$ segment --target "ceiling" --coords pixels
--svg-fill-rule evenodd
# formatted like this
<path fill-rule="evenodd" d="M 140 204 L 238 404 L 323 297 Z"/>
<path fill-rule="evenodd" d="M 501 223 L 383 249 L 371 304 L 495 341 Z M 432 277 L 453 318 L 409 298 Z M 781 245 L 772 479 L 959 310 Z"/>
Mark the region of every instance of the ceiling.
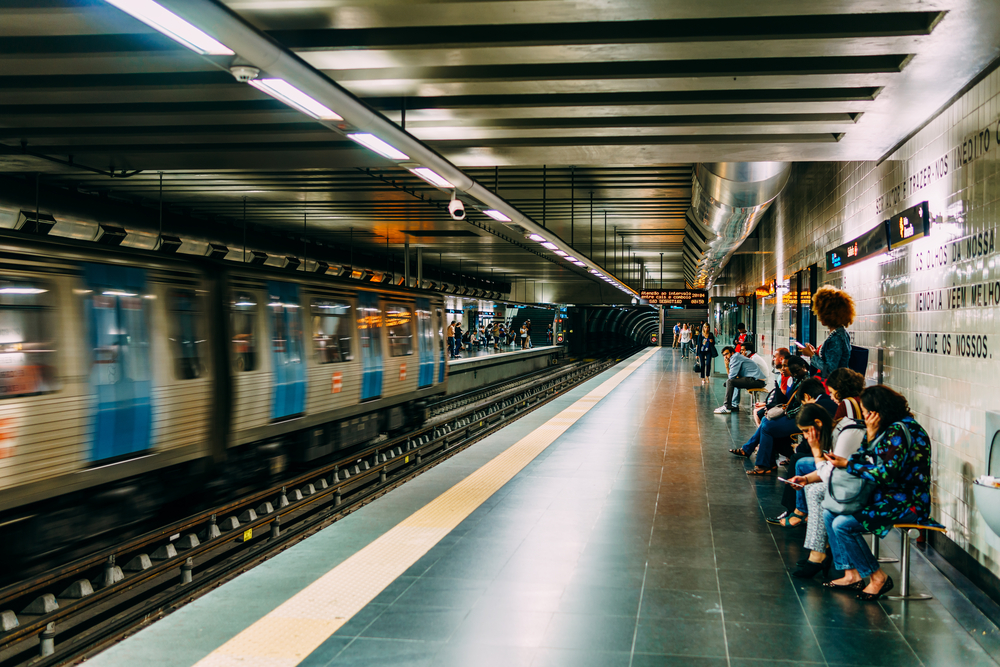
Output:
<path fill-rule="evenodd" d="M 728 1 L 596 0 L 425 1 L 401 0 L 231 0 L 227 7 L 447 159 L 597 264 L 622 279 L 642 261 L 653 284 L 679 284 L 685 211 L 690 206 L 692 165 L 697 162 L 762 160 L 789 161 L 880 159 L 1000 56 L 1000 4 L 989 0 L 760 2 L 741 6 Z M 162 199 L 168 210 L 203 219 L 206 236 L 219 224 L 246 219 L 251 225 L 334 244 L 344 242 L 397 256 L 405 242 L 425 248 L 425 260 L 466 274 L 502 277 L 534 300 L 579 302 L 621 299 L 621 294 L 475 211 L 464 222 L 451 221 L 444 209 L 448 195 L 228 74 L 232 58 L 197 56 L 102 0 L 0 0 L 0 170 L 34 181 L 34 174 L 76 196 L 106 196 L 147 206 Z"/>

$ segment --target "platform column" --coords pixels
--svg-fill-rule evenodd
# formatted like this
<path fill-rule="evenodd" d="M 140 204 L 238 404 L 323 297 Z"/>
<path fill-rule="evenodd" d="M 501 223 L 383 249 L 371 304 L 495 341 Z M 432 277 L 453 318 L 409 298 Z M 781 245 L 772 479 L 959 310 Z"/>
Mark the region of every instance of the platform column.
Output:
<path fill-rule="evenodd" d="M 407 239 L 404 243 L 404 286 L 409 287 L 411 286 L 410 279 L 410 265 L 409 242 Z"/>
<path fill-rule="evenodd" d="M 423 280 L 423 248 L 419 247 L 418 246 L 416 255 L 417 289 L 421 289 Z"/>

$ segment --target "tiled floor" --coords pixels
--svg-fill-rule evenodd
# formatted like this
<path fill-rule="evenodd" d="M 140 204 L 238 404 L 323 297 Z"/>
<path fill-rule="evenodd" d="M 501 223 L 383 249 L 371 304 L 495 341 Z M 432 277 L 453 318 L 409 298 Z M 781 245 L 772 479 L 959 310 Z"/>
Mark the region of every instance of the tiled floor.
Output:
<path fill-rule="evenodd" d="M 726 452 L 752 433 L 747 414 L 713 415 L 722 398 L 721 379 L 704 388 L 677 351 L 665 349 L 645 363 L 301 663 L 313 667 L 364 665 L 643 667 L 647 666 L 856 665 L 977 667 L 996 664 L 990 656 L 1000 656 L 1000 632 L 920 556 L 914 556 L 914 589 L 930 589 L 936 599 L 926 602 L 862 604 L 853 597 L 795 579 L 787 571 L 801 555 L 802 532 L 769 527 L 762 517 L 776 510 L 780 489 L 774 478 L 747 478 L 744 461 Z M 171 615 L 91 661 L 105 667 L 130 667 L 136 664 L 190 666 L 587 393 L 609 375 L 603 374 L 218 590 Z"/>
<path fill-rule="evenodd" d="M 748 416 L 711 414 L 722 398 L 721 380 L 704 389 L 677 352 L 664 350 L 634 374 L 473 515 L 440 544 L 302 664 L 317 667 L 376 663 L 382 665 L 680 666 L 819 665 L 996 665 L 979 641 L 1000 656 L 997 629 L 980 616 L 966 629 L 939 601 L 871 604 L 789 577 L 788 570 L 801 555 L 802 532 L 768 527 L 761 509 L 773 510 L 780 495 L 776 481 L 747 478 L 743 462 L 725 451 L 751 434 Z M 917 556 L 916 573 L 935 576 Z"/>

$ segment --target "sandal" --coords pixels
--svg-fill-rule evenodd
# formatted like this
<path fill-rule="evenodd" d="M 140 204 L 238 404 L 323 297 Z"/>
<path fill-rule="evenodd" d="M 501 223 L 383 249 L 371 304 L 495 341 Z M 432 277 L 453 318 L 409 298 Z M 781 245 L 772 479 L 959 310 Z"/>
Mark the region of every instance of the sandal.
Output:
<path fill-rule="evenodd" d="M 727 451 L 732 454 L 738 457 L 748 458 L 750 455 L 744 452 L 742 448 L 738 448 L 736 449 L 731 449 Z"/>
<path fill-rule="evenodd" d="M 753 469 L 745 471 L 747 475 L 766 475 L 774 473 L 777 471 L 777 467 L 769 468 L 764 468 L 755 466 Z"/>
<path fill-rule="evenodd" d="M 804 527 L 807 522 L 807 518 L 808 517 L 796 514 L 792 514 L 782 518 L 775 524 L 785 528 L 797 528 Z M 800 520 L 796 523 L 791 523 L 791 519 L 797 518 Z"/>
<path fill-rule="evenodd" d="M 893 589 L 894 583 L 891 577 L 889 575 L 879 591 L 875 593 L 865 593 L 863 590 L 857 594 L 857 599 L 864 601 L 876 601 L 883 597 L 887 593 Z"/>

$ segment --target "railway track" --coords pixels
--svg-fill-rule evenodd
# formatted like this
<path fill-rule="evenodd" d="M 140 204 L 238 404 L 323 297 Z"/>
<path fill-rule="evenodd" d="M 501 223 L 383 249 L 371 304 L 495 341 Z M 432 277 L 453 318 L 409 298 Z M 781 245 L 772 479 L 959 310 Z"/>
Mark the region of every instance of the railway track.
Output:
<path fill-rule="evenodd" d="M 616 363 L 614 358 L 551 368 L 432 404 L 428 424 L 412 432 L 365 447 L 338 461 L 298 475 L 277 486 L 257 491 L 0 590 L 0 667 L 61 665 L 85 658 L 114 641 L 195 598 L 332 523 Z"/>

